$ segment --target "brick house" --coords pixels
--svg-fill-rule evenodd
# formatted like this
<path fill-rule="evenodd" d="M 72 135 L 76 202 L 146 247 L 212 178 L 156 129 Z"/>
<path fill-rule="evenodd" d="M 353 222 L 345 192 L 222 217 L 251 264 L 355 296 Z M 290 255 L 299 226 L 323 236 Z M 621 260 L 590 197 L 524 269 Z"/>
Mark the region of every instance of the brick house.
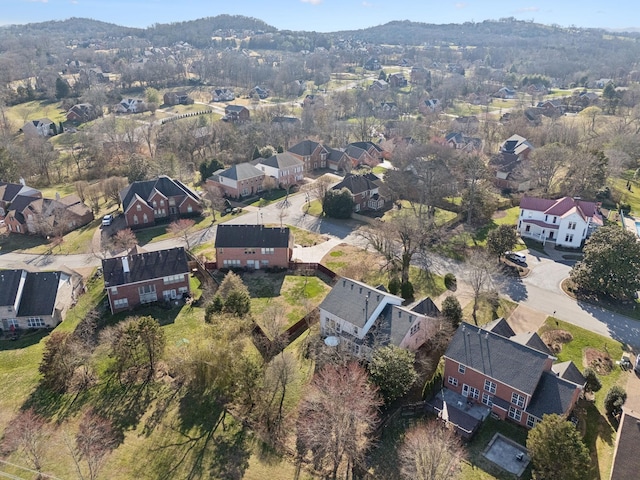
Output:
<path fill-rule="evenodd" d="M 380 179 L 371 173 L 366 175 L 347 174 L 342 181 L 335 185 L 331 190 L 340 190 L 345 188 L 351 193 L 354 204 L 354 211 L 357 212 L 365 210 L 378 210 L 384 207 L 385 199 L 379 193 L 379 185 Z"/>
<path fill-rule="evenodd" d="M 0 329 L 7 333 L 32 328 L 53 328 L 63 320 L 66 312 L 77 299 L 83 288 L 82 277 L 73 271 L 31 272 L 20 269 L 16 270 L 0 270 Z"/>
<path fill-rule="evenodd" d="M 463 323 L 457 330 L 444 355 L 445 364 L 443 378 L 445 388 L 462 396 L 468 404 L 484 404 L 493 415 L 501 419 L 509 419 L 520 425 L 532 428 L 542 419 L 543 415 L 553 413 L 567 417 L 575 405 L 583 390 L 585 379 L 571 361 L 553 365 L 555 359 L 537 334 L 515 334 L 504 319 L 499 319 L 483 327 Z M 462 401 L 457 406 L 463 408 Z"/>
<path fill-rule="evenodd" d="M 7 209 L 5 220 L 9 232 L 24 234 L 35 234 L 47 237 L 58 237 L 90 223 L 95 218 L 90 208 L 82 202 L 76 194 L 54 199 L 36 197 L 25 195 L 17 195 Z"/>
<path fill-rule="evenodd" d="M 94 120 L 99 117 L 101 113 L 96 107 L 89 103 L 81 103 L 73 106 L 67 111 L 66 116 L 67 121 L 72 122 L 81 123 L 90 121 Z"/>
<path fill-rule="evenodd" d="M 200 215 L 203 209 L 201 200 L 196 193 L 179 181 L 166 176 L 160 176 L 154 180 L 134 182 L 119 193 L 127 226 L 134 228 L 154 225 L 159 220 L 166 220 Z"/>
<path fill-rule="evenodd" d="M 300 184 L 304 178 L 303 172 L 305 164 L 294 155 L 288 152 L 282 152 L 267 158 L 260 158 L 255 161 L 256 168 L 262 171 L 268 176 L 273 177 L 280 188 L 286 188 L 293 185 Z"/>
<path fill-rule="evenodd" d="M 163 99 L 165 105 L 189 105 L 194 103 L 194 99 L 189 96 L 187 92 L 182 91 L 180 92 L 168 92 L 164 94 Z"/>
<path fill-rule="evenodd" d="M 437 329 L 439 311 L 430 299 L 426 299 L 416 304 L 412 309 L 402 306 L 404 299 L 379 288 L 375 288 L 358 281 L 344 277 L 339 278 L 332 289 L 319 306 L 321 334 L 324 338 L 329 337 L 336 337 L 341 347 L 359 357 L 369 357 L 375 348 L 380 346 L 393 345 L 415 351 L 429 339 Z"/>
<path fill-rule="evenodd" d="M 141 305 L 163 299 L 167 301 L 179 298 L 190 292 L 189 277 L 189 270 L 186 253 L 183 247 L 150 252 L 131 253 L 127 255 L 102 260 L 102 265 L 105 285 L 112 314 Z"/>
<path fill-rule="evenodd" d="M 0 181 L 0 219 L 4 219 L 10 205 L 18 196 L 29 197 L 42 198 L 42 195 L 40 191 L 21 183 L 16 184 L 14 183 Z"/>
<path fill-rule="evenodd" d="M 329 153 L 329 149 L 318 142 L 306 139 L 300 142 L 288 149 L 288 152 L 293 155 L 304 163 L 304 171 L 306 172 L 327 167 L 327 157 Z"/>
<path fill-rule="evenodd" d="M 603 225 L 603 220 L 596 203 L 565 197 L 555 200 L 524 196 L 520 203 L 520 214 L 517 227 L 518 233 L 522 236 L 536 239 L 544 243 L 550 241 L 565 247 L 579 248 L 583 241 L 595 231 L 598 227 Z"/>
<path fill-rule="evenodd" d="M 293 247 L 293 237 L 288 227 L 281 228 L 277 227 L 266 227 L 262 225 L 242 225 L 222 224 L 217 227 L 215 243 L 216 255 L 216 261 L 218 268 L 241 268 L 256 269 L 276 267 L 287 268 L 292 257 Z"/>
<path fill-rule="evenodd" d="M 345 153 L 351 158 L 353 167 L 357 167 L 362 165 L 366 165 L 373 167 L 377 165 L 383 161 L 383 152 L 381 148 L 372 142 L 355 142 L 348 145 L 345 149 Z"/>
<path fill-rule="evenodd" d="M 205 181 L 207 185 L 219 187 L 225 196 L 233 198 L 240 198 L 260 193 L 263 189 L 263 185 L 266 173 L 249 163 L 239 163 L 227 169 L 222 169 L 217 171 Z"/>
<path fill-rule="evenodd" d="M 236 123 L 242 123 L 246 122 L 250 120 L 250 114 L 249 110 L 245 107 L 241 105 L 228 105 L 225 109 L 225 115 L 222 120 L 231 122 Z"/>

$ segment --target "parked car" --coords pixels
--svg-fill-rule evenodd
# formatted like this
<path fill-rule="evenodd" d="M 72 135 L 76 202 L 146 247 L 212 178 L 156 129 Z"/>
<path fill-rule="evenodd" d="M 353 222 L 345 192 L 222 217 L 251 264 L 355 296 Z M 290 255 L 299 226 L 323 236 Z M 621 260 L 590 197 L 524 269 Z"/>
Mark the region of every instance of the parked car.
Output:
<path fill-rule="evenodd" d="M 640 354 L 638 354 L 636 358 L 634 369 L 634 371 L 640 373 Z"/>
<path fill-rule="evenodd" d="M 522 264 L 526 264 L 526 256 L 522 254 L 514 252 L 509 251 L 505 253 L 505 257 L 509 260 L 515 263 Z"/>
<path fill-rule="evenodd" d="M 110 226 L 112 223 L 113 219 L 113 215 L 111 214 L 106 214 L 102 219 L 102 226 Z"/>

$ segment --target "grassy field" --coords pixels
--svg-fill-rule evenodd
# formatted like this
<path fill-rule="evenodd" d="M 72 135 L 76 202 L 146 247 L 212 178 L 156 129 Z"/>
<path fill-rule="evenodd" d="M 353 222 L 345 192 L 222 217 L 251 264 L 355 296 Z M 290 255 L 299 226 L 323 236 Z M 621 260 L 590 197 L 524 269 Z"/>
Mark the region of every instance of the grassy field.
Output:
<path fill-rule="evenodd" d="M 511 314 L 517 308 L 518 304 L 504 298 L 499 298 L 499 305 L 496 311 L 496 315 L 494 318 L 492 306 L 484 299 L 479 300 L 479 307 L 477 313 L 478 325 L 484 325 L 500 317 L 508 318 Z M 473 324 L 472 314 L 473 310 L 473 300 L 463 309 L 463 317 L 465 321 Z"/>
<path fill-rule="evenodd" d="M 32 101 L 9 107 L 5 109 L 6 115 L 10 121 L 20 128 L 28 121 L 44 118 L 48 118 L 55 123 L 64 122 L 66 121 L 65 111 L 61 109 L 61 102 L 36 101 Z"/>
<path fill-rule="evenodd" d="M 135 231 L 136 236 L 139 245 L 144 245 L 148 243 L 156 242 L 169 239 L 174 238 L 172 234 L 168 232 L 169 223 L 138 230 Z M 200 216 L 198 217 L 194 217 L 195 224 L 192 230 L 192 233 L 202 230 L 211 226 L 212 217 L 206 216 Z"/>
<path fill-rule="evenodd" d="M 584 353 L 586 348 L 595 348 L 609 354 L 614 364 L 613 369 L 610 373 L 599 375 L 602 385 L 602 389 L 596 393 L 594 402 L 581 401 L 577 409 L 580 422 L 579 427 L 584 435 L 584 440 L 590 450 L 593 464 L 597 469 L 584 478 L 608 478 L 610 472 L 616 433 L 616 427 L 607 416 L 604 407 L 604 399 L 609 389 L 614 385 L 625 386 L 627 372 L 623 372 L 619 367 L 615 365 L 615 361 L 621 358 L 623 351 L 623 345 L 619 342 L 599 335 L 571 324 L 549 317 L 537 333 L 541 335 L 551 330 L 563 330 L 571 333 L 573 340 L 563 346 L 561 351 L 556 355 L 559 362 L 571 360 L 581 370 L 585 369 Z"/>
<path fill-rule="evenodd" d="M 443 225 L 448 222 L 456 218 L 457 214 L 454 212 L 435 207 L 435 223 L 438 225 Z M 384 220 L 388 220 L 393 217 L 398 215 L 409 214 L 406 212 L 411 212 L 411 203 L 405 200 L 399 201 L 403 208 L 400 210 L 393 209 L 386 212 L 382 218 Z"/>

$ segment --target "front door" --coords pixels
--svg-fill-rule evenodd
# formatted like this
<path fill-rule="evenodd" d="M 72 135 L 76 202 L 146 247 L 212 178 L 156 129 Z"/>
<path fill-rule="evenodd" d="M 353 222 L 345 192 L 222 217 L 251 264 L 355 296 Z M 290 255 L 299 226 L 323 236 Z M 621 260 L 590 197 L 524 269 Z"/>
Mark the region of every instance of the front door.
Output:
<path fill-rule="evenodd" d="M 554 239 L 554 231 L 550 231 L 549 235 L 549 239 Z"/>
<path fill-rule="evenodd" d="M 469 386 L 467 384 L 463 384 L 462 391 L 462 396 L 467 397 L 468 397 L 469 393 Z"/>

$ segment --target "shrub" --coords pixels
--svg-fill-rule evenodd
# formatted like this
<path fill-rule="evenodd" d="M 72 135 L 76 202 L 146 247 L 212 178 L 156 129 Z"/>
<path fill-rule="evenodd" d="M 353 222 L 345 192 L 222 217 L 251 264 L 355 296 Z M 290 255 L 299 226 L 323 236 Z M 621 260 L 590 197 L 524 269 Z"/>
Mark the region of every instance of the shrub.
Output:
<path fill-rule="evenodd" d="M 463 316 L 463 312 L 460 304 L 457 298 L 452 295 L 448 295 L 444 300 L 442 304 L 441 312 L 445 319 L 449 321 L 453 328 L 457 328 L 462 320 Z"/>
<path fill-rule="evenodd" d="M 625 402 L 627 397 L 626 391 L 620 386 L 614 385 L 608 392 L 605 398 L 605 402 L 604 403 L 606 411 L 609 415 L 616 415 L 622 412 L 622 406 Z"/>
<path fill-rule="evenodd" d="M 457 280 L 454 274 L 452 273 L 447 273 L 444 278 L 444 282 L 445 286 L 448 290 L 452 290 L 456 286 Z"/>
<path fill-rule="evenodd" d="M 394 277 L 389 281 L 388 288 L 389 292 L 393 295 L 397 295 L 399 293 L 401 286 L 400 280 L 396 277 Z"/>
<path fill-rule="evenodd" d="M 591 368 L 587 368 L 584 372 L 584 376 L 586 380 L 585 390 L 588 392 L 597 392 L 602 388 L 602 384 L 595 371 Z"/>
<path fill-rule="evenodd" d="M 620 212 L 626 215 L 631 211 L 631 207 L 630 204 L 626 203 L 620 203 L 618 207 Z"/>
<path fill-rule="evenodd" d="M 409 281 L 406 282 L 402 284 L 400 289 L 401 295 L 402 298 L 408 301 L 412 301 L 414 298 L 414 288 L 411 282 Z"/>

